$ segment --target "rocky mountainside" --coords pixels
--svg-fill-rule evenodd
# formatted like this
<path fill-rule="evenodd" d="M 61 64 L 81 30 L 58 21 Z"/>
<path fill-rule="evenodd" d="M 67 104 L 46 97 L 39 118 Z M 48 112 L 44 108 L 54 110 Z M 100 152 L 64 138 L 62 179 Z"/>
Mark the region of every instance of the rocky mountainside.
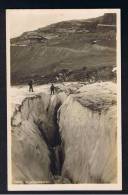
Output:
<path fill-rule="evenodd" d="M 114 66 L 116 66 L 116 14 L 112 14 L 108 13 L 100 17 L 95 18 L 86 20 L 79 20 L 67 21 L 61 22 L 54 24 L 32 31 L 23 33 L 20 37 L 14 38 L 11 41 L 11 82 L 13 85 L 18 84 L 27 84 L 29 79 L 34 79 L 37 84 L 42 84 L 50 82 L 65 81 L 86 81 L 90 79 L 101 80 L 112 80 L 114 76 L 111 71 Z"/>

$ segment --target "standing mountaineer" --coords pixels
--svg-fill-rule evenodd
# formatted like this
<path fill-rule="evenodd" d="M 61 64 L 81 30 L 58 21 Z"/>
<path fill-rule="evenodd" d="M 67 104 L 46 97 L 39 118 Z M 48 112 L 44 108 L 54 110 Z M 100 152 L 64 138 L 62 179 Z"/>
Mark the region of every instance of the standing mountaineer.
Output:
<path fill-rule="evenodd" d="M 55 88 L 53 84 L 52 84 L 50 88 L 51 92 L 51 96 L 53 94 L 54 96 L 54 92 Z"/>
<path fill-rule="evenodd" d="M 29 92 L 33 92 L 33 80 L 30 80 L 28 84 L 29 86 Z"/>

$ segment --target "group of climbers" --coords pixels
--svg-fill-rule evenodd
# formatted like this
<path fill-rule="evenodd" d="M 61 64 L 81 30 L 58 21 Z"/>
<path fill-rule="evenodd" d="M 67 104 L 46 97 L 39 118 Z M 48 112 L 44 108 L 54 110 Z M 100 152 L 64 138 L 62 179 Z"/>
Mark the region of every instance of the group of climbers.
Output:
<path fill-rule="evenodd" d="M 33 87 L 33 82 L 34 84 L 33 80 L 30 80 L 28 84 L 29 86 L 29 92 L 34 92 Z M 53 82 L 50 87 L 51 96 L 53 94 L 54 96 L 55 89 L 55 85 L 54 87 Z"/>

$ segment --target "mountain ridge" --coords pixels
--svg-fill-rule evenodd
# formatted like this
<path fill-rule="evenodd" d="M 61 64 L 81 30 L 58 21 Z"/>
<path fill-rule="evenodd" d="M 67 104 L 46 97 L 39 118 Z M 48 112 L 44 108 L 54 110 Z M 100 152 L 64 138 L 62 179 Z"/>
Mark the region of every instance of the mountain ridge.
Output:
<path fill-rule="evenodd" d="M 21 36 L 11 39 L 11 83 L 15 85 L 16 84 L 25 84 L 29 79 L 34 79 L 37 84 L 60 81 L 65 80 L 69 81 L 73 79 L 74 82 L 76 79 L 81 81 L 81 76 L 76 78 L 76 71 L 80 73 L 81 71 L 82 79 L 91 70 L 92 72 L 89 77 L 91 78 L 96 69 L 104 67 L 111 67 L 111 71 L 114 66 L 115 68 L 116 60 L 116 15 L 108 13 L 102 16 L 93 19 L 81 20 L 76 20 L 64 21 L 46 26 L 47 27 L 40 28 L 36 30 L 23 33 Z M 110 79 L 112 76 L 109 69 L 109 75 L 107 79 Z M 64 75 L 63 73 L 63 69 L 67 69 Z M 86 67 L 86 70 L 83 74 L 83 68 Z M 69 77 L 69 72 L 71 73 Z M 85 78 L 86 81 L 88 78 Z"/>

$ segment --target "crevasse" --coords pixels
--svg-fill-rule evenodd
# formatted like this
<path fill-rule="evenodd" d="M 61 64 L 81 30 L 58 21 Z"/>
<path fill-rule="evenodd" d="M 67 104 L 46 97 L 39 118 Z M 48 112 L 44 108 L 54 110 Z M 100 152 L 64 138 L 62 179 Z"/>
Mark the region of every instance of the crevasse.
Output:
<path fill-rule="evenodd" d="M 15 111 L 12 118 L 12 174 L 14 183 L 18 182 L 25 183 L 33 181 L 37 182 L 56 183 L 115 183 L 117 178 L 117 147 L 116 106 L 116 85 L 110 82 L 104 82 L 81 87 L 75 93 L 70 95 L 67 97 L 60 93 L 53 96 L 43 93 L 24 99 L 22 103 Z"/>

